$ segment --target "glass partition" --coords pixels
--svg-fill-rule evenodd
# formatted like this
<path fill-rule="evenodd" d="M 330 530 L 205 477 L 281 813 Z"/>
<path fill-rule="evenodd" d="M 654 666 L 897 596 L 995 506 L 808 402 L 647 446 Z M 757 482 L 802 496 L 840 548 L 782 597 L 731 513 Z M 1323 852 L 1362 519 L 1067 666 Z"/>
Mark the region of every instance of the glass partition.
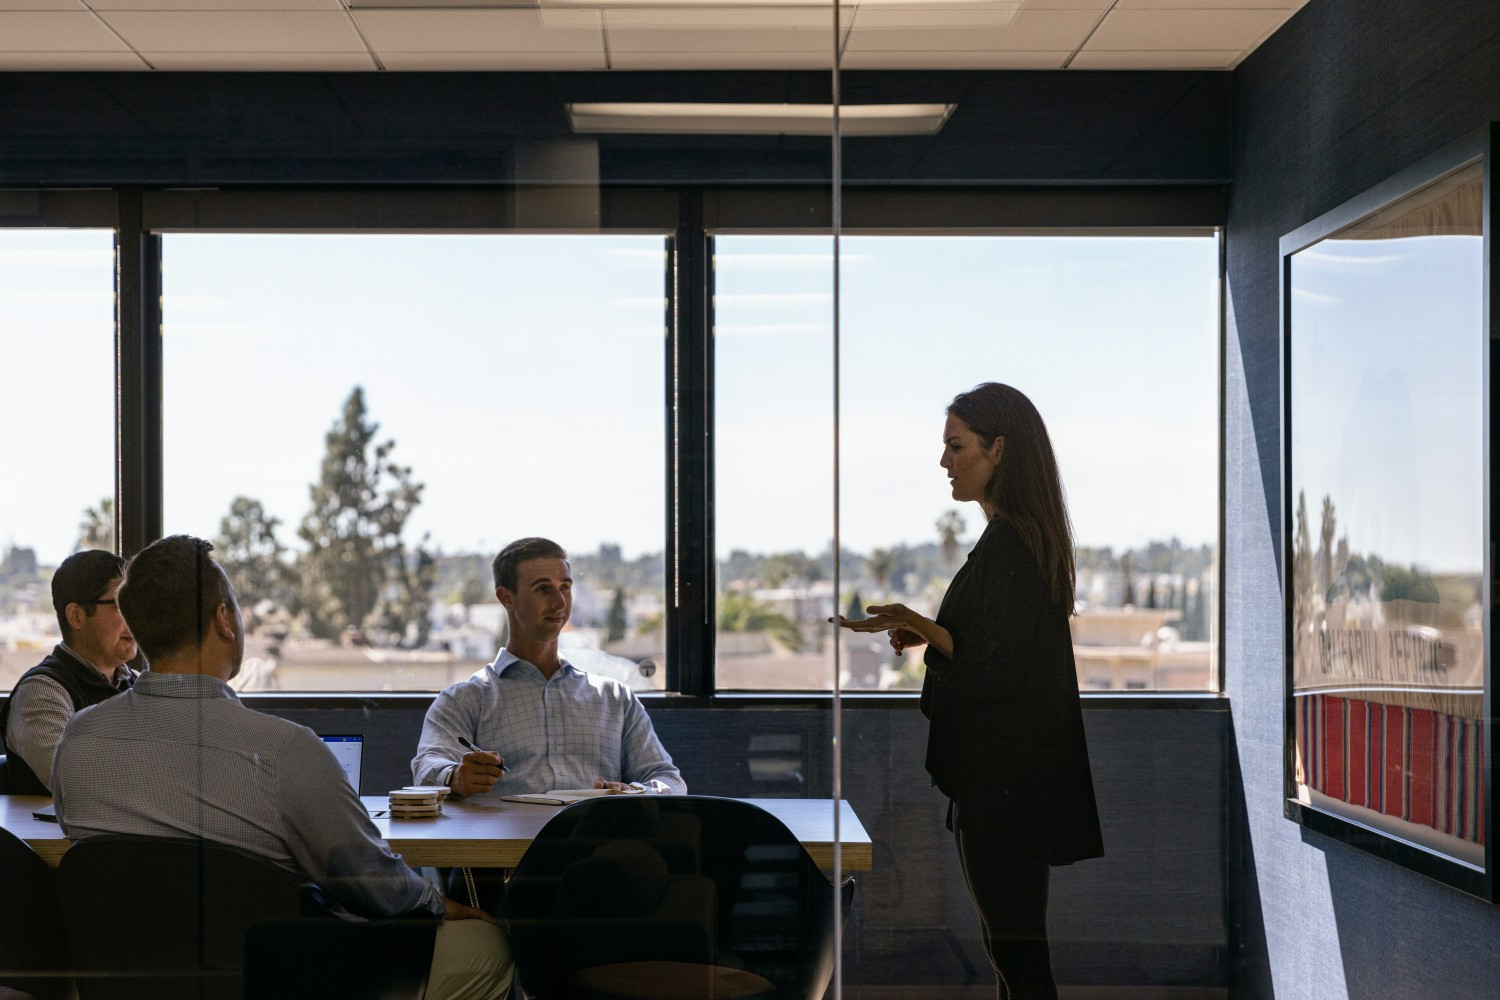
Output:
<path fill-rule="evenodd" d="M 114 504 L 115 493 L 114 232 L 107 229 L 0 229 L 0 356 L 9 375 L 0 398 L 0 467 L 7 471 L 0 478 L 0 690 L 6 690 L 60 641 L 59 628 L 50 597 L 50 574 L 64 558 L 83 548 L 115 549 Z"/>

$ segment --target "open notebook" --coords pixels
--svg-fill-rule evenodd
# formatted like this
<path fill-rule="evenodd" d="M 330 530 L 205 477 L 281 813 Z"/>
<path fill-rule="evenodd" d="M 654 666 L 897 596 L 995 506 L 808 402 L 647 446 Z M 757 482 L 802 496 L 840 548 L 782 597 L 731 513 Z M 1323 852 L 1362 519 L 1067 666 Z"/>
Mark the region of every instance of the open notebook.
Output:
<path fill-rule="evenodd" d="M 501 796 L 502 800 L 526 803 L 553 805 L 563 805 L 598 796 L 629 794 L 644 794 L 647 790 L 643 788 L 633 788 L 628 790 L 588 788 L 590 789 L 555 789 L 544 792 Z"/>

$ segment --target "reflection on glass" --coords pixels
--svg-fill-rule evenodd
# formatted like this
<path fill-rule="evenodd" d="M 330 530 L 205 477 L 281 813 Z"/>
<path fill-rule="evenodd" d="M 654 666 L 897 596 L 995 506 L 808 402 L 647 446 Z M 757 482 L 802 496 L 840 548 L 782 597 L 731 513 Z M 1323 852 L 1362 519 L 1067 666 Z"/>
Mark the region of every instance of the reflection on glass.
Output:
<path fill-rule="evenodd" d="M 249 627 L 243 690 L 437 690 L 467 676 L 495 655 L 505 628 L 490 565 L 501 546 L 525 535 L 552 537 L 570 552 L 575 585 L 571 626 L 562 636 L 563 655 L 579 666 L 641 688 L 663 687 L 664 363 L 664 243 L 661 237 L 210 235 L 164 237 L 165 529 L 208 537 L 236 585 Z"/>
<path fill-rule="evenodd" d="M 1481 166 L 1462 169 L 1293 256 L 1291 268 L 1291 484 L 1294 500 L 1291 579 L 1298 794 L 1302 800 L 1482 867 L 1484 834 L 1480 787 L 1483 753 L 1483 452 Z"/>
<path fill-rule="evenodd" d="M 719 562 L 718 685 L 734 689 L 829 689 L 834 669 L 827 617 L 891 599 L 930 616 L 983 526 L 952 502 L 939 462 L 944 409 L 958 385 L 999 379 L 1024 390 L 1046 414 L 1076 524 L 1079 615 L 1072 621 L 1081 688 L 1085 690 L 1206 690 L 1214 686 L 1218 505 L 1217 380 L 1217 243 L 1215 238 L 1033 237 L 845 237 L 842 242 L 842 593 L 833 594 L 830 299 L 828 241 L 817 237 L 739 237 L 715 240 L 715 363 L 716 530 Z M 895 657 L 885 642 L 845 632 L 841 683 L 851 689 L 916 690 L 924 674 L 919 649 Z"/>
<path fill-rule="evenodd" d="M 62 560 L 80 548 L 114 549 L 114 376 L 113 233 L 108 230 L 42 230 L 0 229 L 0 367 L 9 373 L 0 401 L 0 467 L 6 471 L 0 477 L 0 690 L 6 690 L 60 640 L 50 596 L 51 573 Z"/>

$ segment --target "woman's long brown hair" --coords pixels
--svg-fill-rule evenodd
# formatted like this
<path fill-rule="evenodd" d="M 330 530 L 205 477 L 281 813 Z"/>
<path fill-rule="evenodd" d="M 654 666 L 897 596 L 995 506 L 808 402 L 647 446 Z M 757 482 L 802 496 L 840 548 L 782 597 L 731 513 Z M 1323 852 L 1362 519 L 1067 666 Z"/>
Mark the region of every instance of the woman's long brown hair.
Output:
<path fill-rule="evenodd" d="M 1022 392 L 1006 384 L 986 382 L 956 396 L 945 412 L 963 421 L 987 449 L 997 437 L 1005 439 L 1000 462 L 986 488 L 986 507 L 1013 525 L 1033 554 L 1054 604 L 1074 609 L 1076 583 L 1072 529 L 1058 467 L 1045 425 L 1034 405 Z"/>

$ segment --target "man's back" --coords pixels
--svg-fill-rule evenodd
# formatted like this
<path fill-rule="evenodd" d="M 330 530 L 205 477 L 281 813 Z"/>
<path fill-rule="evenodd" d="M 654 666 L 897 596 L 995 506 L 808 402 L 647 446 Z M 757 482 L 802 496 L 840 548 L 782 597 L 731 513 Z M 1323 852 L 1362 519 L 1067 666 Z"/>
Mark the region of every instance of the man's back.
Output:
<path fill-rule="evenodd" d="M 317 882 L 349 909 L 367 916 L 388 916 L 420 909 L 442 914 L 441 896 L 388 851 L 333 756 L 311 730 L 243 707 L 226 683 L 205 675 L 154 674 L 148 670 L 130 692 L 74 716 L 54 763 L 54 792 L 62 831 L 72 840 L 103 834 L 200 837 L 249 851 L 304 879 Z"/>

